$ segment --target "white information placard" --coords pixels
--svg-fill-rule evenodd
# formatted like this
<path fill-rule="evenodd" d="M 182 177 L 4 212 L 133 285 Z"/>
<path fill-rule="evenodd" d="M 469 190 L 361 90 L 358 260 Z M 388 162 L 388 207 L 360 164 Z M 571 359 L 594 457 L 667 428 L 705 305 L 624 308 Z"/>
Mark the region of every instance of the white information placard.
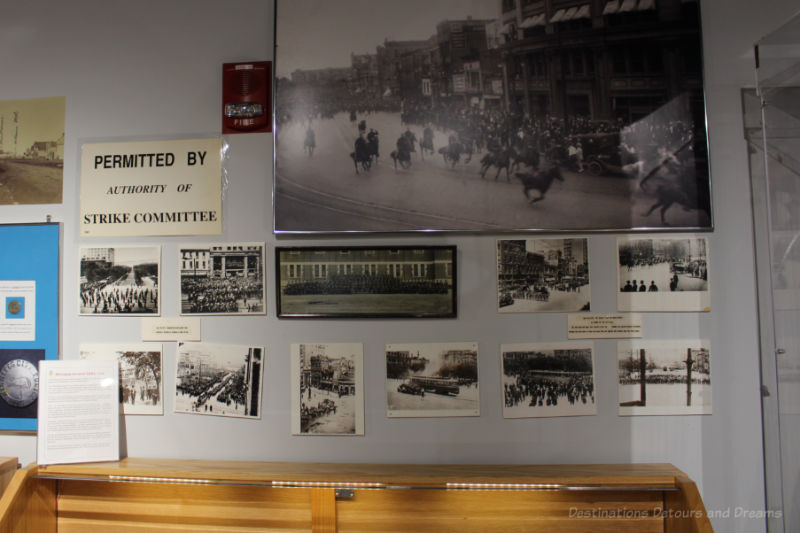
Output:
<path fill-rule="evenodd" d="M 222 140 L 218 138 L 190 139 L 126 142 L 86 143 L 82 145 L 81 162 L 81 193 L 80 236 L 205 235 L 219 235 L 222 230 L 222 207 L 221 176 Z"/>
<path fill-rule="evenodd" d="M 642 315 L 637 313 L 627 314 L 595 314 L 591 315 L 581 314 L 568 314 L 568 339 L 617 338 L 642 338 Z"/>
<path fill-rule="evenodd" d="M 115 360 L 47 360 L 39 362 L 40 385 L 38 423 L 37 461 L 39 465 L 119 460 L 119 363 Z"/>
<path fill-rule="evenodd" d="M 141 324 L 141 331 L 142 341 L 147 342 L 167 342 L 171 341 L 188 342 L 197 342 L 201 341 L 201 323 L 200 318 L 187 318 L 164 317 L 160 318 L 143 318 Z"/>
<path fill-rule="evenodd" d="M 0 280 L 0 301 L 4 307 L 0 315 L 0 341 L 35 341 L 36 317 L 35 309 L 36 297 L 36 281 L 16 281 Z"/>

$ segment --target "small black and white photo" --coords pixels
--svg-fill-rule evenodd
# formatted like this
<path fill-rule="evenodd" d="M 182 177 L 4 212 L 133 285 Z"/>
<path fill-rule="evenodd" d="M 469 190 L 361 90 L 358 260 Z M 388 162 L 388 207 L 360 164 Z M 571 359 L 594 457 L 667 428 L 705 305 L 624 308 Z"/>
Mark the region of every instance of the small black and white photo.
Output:
<path fill-rule="evenodd" d="M 618 341 L 618 381 L 619 415 L 673 415 L 712 414 L 711 356 L 708 339 L 671 339 L 666 340 L 648 340 Z"/>
<path fill-rule="evenodd" d="M 456 316 L 456 246 L 401 246 L 397 247 L 337 247 L 275 248 L 277 311 L 279 318 L 366 318 L 371 317 L 394 318 L 447 318 Z"/>
<path fill-rule="evenodd" d="M 498 311 L 502 313 L 529 312 L 564 312 L 589 311 L 591 304 L 591 291 L 589 274 L 588 243 L 587 238 L 570 238 L 566 239 L 551 239 L 497 240 L 497 267 Z"/>
<path fill-rule="evenodd" d="M 703 77 L 701 2 L 682 0 L 535 1 L 531 0 L 371 0 L 275 0 L 275 122 L 274 231 L 278 233 L 437 231 L 588 231 L 669 228 L 694 231 L 712 227 Z"/>
<path fill-rule="evenodd" d="M 412 417 L 447 417 L 480 416 L 478 368 L 478 342 L 436 342 L 425 343 L 388 344 L 385 349 L 386 366 L 387 417 L 391 418 Z"/>
<path fill-rule="evenodd" d="M 291 377 L 291 426 L 293 435 L 308 436 L 315 435 L 364 436 L 363 344 L 359 343 L 293 343 L 290 347 Z"/>
<path fill-rule="evenodd" d="M 160 280 L 161 246 L 116 246 L 114 247 L 81 247 L 79 251 L 80 261 L 80 298 L 78 303 L 80 315 L 135 315 L 160 316 Z"/>
<path fill-rule="evenodd" d="M 124 415 L 163 415 L 162 345 L 158 344 L 116 344 L 82 343 L 79 348 L 81 359 L 104 360 L 115 360 L 119 361 L 120 405 Z"/>
<path fill-rule="evenodd" d="M 597 408 L 595 398 L 595 371 L 593 343 L 586 341 L 568 342 L 508 344 L 501 345 L 501 367 L 504 397 L 503 414 L 504 418 L 553 417 L 597 415 Z"/>
<path fill-rule="evenodd" d="M 264 347 L 243 345 L 204 343 L 179 343 L 176 357 L 175 412 L 205 415 L 257 419 L 261 418 L 262 378 L 264 362 Z"/>
<path fill-rule="evenodd" d="M 619 311 L 710 311 L 709 263 L 708 258 L 708 242 L 705 237 L 691 236 L 671 236 L 667 237 L 619 237 L 617 241 L 618 263 L 618 281 L 617 298 Z"/>
<path fill-rule="evenodd" d="M 266 313 L 266 292 L 264 268 L 265 246 L 263 242 L 240 242 L 234 243 L 200 244 L 182 245 L 179 252 L 180 292 L 180 315 L 257 315 Z"/>

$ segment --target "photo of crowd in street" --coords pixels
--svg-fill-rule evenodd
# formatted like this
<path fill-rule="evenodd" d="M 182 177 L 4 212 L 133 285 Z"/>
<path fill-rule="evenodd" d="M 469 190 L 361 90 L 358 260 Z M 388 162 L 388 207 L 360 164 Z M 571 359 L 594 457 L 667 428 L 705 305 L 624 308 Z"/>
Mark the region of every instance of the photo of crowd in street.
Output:
<path fill-rule="evenodd" d="M 404 246 L 400 247 L 362 247 L 276 248 L 276 276 L 278 317 L 402 317 L 431 318 L 456 316 L 456 246 Z"/>
<path fill-rule="evenodd" d="M 81 359 L 104 360 L 117 360 L 119 364 L 120 404 L 121 412 L 126 415 L 163 415 L 162 346 L 159 344 L 81 344 L 79 348 Z"/>
<path fill-rule="evenodd" d="M 525 312 L 569 312 L 590 310 L 591 294 L 589 279 L 588 242 L 586 238 L 552 239 L 497 240 L 497 251 L 498 312 L 502 313 Z"/>
<path fill-rule="evenodd" d="M 386 345 L 386 374 L 387 416 L 391 418 L 408 417 L 445 417 L 480 416 L 478 369 L 478 342 L 451 342 L 447 343 L 415 343 Z"/>
<path fill-rule="evenodd" d="M 116 247 L 81 247 L 79 251 L 80 261 L 79 285 L 80 289 L 79 310 L 80 315 L 137 315 L 156 316 L 160 315 L 160 297 L 159 286 L 161 250 L 160 246 L 118 246 Z"/>
<path fill-rule="evenodd" d="M 264 363 L 264 348 L 257 346 L 203 343 L 179 343 L 176 357 L 175 412 L 205 415 L 256 419 L 261 417 L 262 371 Z"/>
<path fill-rule="evenodd" d="M 366 10 L 360 0 L 277 0 L 276 4 L 274 229 L 278 232 L 569 230 L 578 231 L 659 228 L 706 229 L 712 226 L 703 79 L 700 1 L 694 0 L 515 1 L 511 0 L 374 0 Z"/>
<path fill-rule="evenodd" d="M 246 243 L 227 243 L 200 245 L 182 245 L 179 252 L 180 292 L 180 315 L 249 315 L 266 313 L 266 291 L 264 271 L 265 247 L 264 243 L 244 242 Z"/>
<path fill-rule="evenodd" d="M 708 244 L 706 237 L 686 236 L 670 237 L 621 237 L 617 238 L 618 262 L 618 311 L 710 311 Z"/>
<path fill-rule="evenodd" d="M 338 435 L 347 436 L 364 435 L 363 349 L 362 343 L 298 343 L 290 345 L 291 359 L 291 422 L 293 435 Z"/>
<path fill-rule="evenodd" d="M 0 100 L 0 205 L 35 204 L 60 204 L 62 200 L 66 102 L 64 97 Z"/>
<path fill-rule="evenodd" d="M 503 418 L 549 417 L 595 415 L 597 411 L 595 399 L 595 369 L 592 343 L 585 341 L 572 342 L 509 344 L 501 345 L 502 380 L 504 395 Z"/>
<path fill-rule="evenodd" d="M 696 339 L 686 340 L 646 340 L 618 341 L 619 415 L 655 415 L 712 414 L 712 396 L 710 354 L 709 341 Z"/>

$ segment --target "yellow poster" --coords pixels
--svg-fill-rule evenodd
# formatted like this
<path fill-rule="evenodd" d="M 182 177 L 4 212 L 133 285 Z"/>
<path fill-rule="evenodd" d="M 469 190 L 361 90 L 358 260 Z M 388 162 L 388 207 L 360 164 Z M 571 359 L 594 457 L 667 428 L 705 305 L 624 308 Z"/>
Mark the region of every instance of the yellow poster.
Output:
<path fill-rule="evenodd" d="M 80 234 L 88 237 L 103 236 L 218 235 L 222 230 L 221 169 L 222 140 L 218 138 L 188 139 L 128 142 L 85 143 L 82 147 L 81 160 L 81 187 Z"/>

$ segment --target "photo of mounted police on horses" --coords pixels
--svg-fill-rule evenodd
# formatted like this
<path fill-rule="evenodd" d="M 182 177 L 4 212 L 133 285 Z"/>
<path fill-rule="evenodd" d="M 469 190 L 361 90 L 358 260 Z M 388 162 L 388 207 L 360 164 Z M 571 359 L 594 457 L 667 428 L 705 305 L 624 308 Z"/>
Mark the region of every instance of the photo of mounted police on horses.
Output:
<path fill-rule="evenodd" d="M 578 231 L 712 228 L 699 5 L 698 0 L 374 0 L 367 5 L 357 0 L 276 0 L 274 232 L 278 233 L 557 230 Z"/>
<path fill-rule="evenodd" d="M 277 317 L 339 317 L 435 318 L 456 317 L 456 246 L 406 246 L 402 247 L 343 247 L 276 248 Z"/>

